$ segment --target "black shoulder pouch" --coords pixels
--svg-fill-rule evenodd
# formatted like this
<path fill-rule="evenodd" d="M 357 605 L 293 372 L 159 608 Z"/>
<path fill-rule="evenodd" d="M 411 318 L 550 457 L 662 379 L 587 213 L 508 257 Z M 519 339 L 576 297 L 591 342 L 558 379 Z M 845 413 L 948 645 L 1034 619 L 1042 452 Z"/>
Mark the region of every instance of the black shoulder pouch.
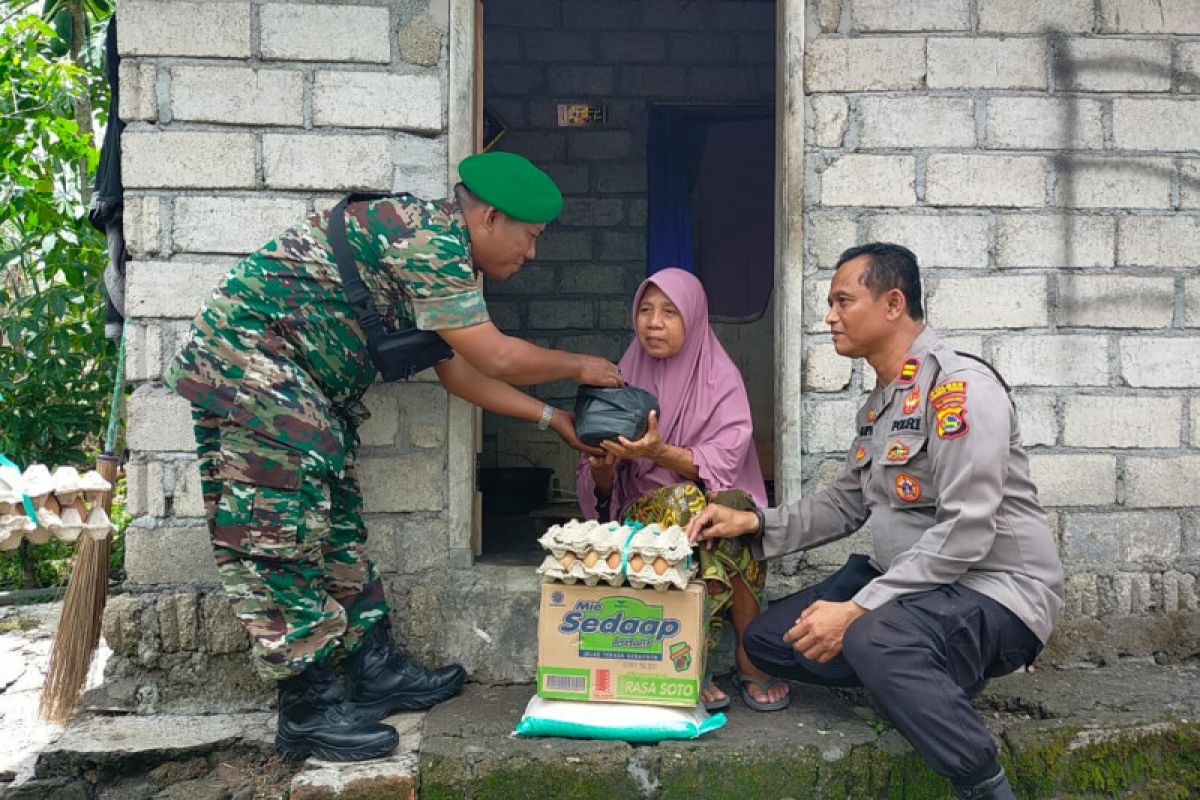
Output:
<path fill-rule="evenodd" d="M 371 296 L 361 278 L 347 240 L 345 229 L 345 214 L 347 203 L 381 199 L 391 196 L 384 194 L 351 194 L 341 200 L 331 211 L 327 234 L 349 303 L 366 337 L 368 350 L 371 360 L 385 382 L 409 379 L 417 373 L 453 358 L 454 352 L 436 332 L 414 329 L 398 332 L 387 330 L 377 313 Z"/>

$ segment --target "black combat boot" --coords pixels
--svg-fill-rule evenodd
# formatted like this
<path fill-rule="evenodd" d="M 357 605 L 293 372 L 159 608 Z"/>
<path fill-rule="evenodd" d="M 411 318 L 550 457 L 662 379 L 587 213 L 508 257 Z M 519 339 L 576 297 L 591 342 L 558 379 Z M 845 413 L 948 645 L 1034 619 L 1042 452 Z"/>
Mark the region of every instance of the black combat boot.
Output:
<path fill-rule="evenodd" d="M 310 665 L 303 673 L 278 682 L 278 723 L 275 748 L 287 757 L 314 757 L 330 761 L 355 761 L 380 757 L 389 753 L 397 746 L 399 738 L 395 729 L 366 717 L 346 700 L 344 689 L 334 674 L 331 662 L 327 659 Z"/>
<path fill-rule="evenodd" d="M 365 717 L 378 720 L 396 712 L 422 710 L 448 699 L 459 691 L 467 676 L 465 669 L 456 664 L 429 671 L 410 663 L 393 641 L 390 630 L 390 621 L 385 617 L 371 627 L 358 650 L 346 658 L 344 663 L 350 699 L 361 711 Z"/>
<path fill-rule="evenodd" d="M 971 786 L 954 785 L 956 796 L 972 800 L 1016 800 L 1016 796 L 1003 770 L 1001 768 L 994 776 Z"/>

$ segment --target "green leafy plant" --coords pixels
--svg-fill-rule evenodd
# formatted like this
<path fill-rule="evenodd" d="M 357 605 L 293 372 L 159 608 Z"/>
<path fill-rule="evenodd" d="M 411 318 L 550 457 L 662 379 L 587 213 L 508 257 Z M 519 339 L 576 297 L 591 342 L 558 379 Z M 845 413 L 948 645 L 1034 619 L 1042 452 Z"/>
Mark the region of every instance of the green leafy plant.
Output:
<path fill-rule="evenodd" d="M 107 91 L 97 60 L 85 56 L 96 48 L 83 46 L 86 18 L 81 1 L 60 0 L 46 5 L 55 17 L 62 9 L 79 22 L 66 45 L 55 30 L 24 4 L 7 3 L 0 38 L 0 255 L 0 451 L 21 465 L 32 463 L 88 465 L 95 458 L 105 426 L 116 355 L 115 344 L 104 339 L 102 277 L 107 258 L 106 240 L 86 219 L 88 191 L 99 155 L 93 130 L 92 108 L 104 108 Z M 19 586 L 29 587 L 62 581 L 70 548 L 53 542 L 0 556 L 0 588 L 14 588 L 12 572 L 19 574 Z"/>

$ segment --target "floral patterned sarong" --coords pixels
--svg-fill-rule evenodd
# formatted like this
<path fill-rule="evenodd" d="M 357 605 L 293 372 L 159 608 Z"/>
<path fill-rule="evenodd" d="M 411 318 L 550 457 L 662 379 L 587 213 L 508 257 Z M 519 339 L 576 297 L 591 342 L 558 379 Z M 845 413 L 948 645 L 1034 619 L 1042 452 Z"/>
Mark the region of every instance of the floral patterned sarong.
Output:
<path fill-rule="evenodd" d="M 740 577 L 761 608 L 765 577 L 764 565 L 753 558 L 749 546 L 740 538 L 721 538 L 713 548 L 699 547 L 700 576 L 706 583 L 708 626 L 707 646 L 710 652 L 716 646 L 726 613 L 732 605 L 734 577 Z M 756 504 L 746 492 L 735 489 L 705 493 L 692 483 L 678 483 L 659 488 L 627 505 L 619 518 L 649 524 L 686 526 L 691 517 L 711 502 L 741 510 L 753 510 Z"/>

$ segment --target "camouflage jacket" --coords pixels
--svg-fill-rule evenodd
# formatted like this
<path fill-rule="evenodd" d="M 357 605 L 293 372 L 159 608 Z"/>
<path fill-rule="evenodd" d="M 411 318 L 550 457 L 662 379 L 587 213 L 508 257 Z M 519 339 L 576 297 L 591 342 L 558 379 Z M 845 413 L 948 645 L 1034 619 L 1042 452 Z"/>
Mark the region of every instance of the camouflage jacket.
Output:
<path fill-rule="evenodd" d="M 361 410 L 359 398 L 375 377 L 363 336 L 347 300 L 326 234 L 329 212 L 312 215 L 239 263 L 227 274 L 197 313 L 189 339 L 165 372 L 164 382 L 204 411 L 233 420 L 285 445 L 321 451 L 346 448 L 345 436 L 329 430 L 325 418 L 335 414 L 353 419 Z M 471 263 L 469 235 L 460 209 L 454 201 L 425 201 L 408 194 L 393 198 L 352 204 L 347 209 L 347 237 L 364 282 L 375 300 L 378 313 L 392 329 L 442 330 L 473 325 L 488 320 L 488 312 Z"/>

